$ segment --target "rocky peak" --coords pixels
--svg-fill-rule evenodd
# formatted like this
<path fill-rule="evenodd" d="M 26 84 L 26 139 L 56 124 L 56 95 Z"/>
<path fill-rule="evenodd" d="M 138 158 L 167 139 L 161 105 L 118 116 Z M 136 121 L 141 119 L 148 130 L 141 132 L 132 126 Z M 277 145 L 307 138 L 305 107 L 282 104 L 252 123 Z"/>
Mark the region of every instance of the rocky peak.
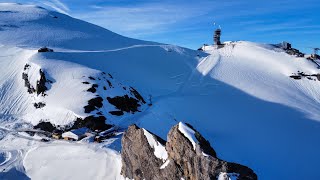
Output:
<path fill-rule="evenodd" d="M 256 175 L 250 168 L 234 163 L 227 162 L 218 158 L 215 151 L 207 140 L 197 131 L 190 125 L 179 123 L 170 130 L 167 136 L 168 140 L 167 142 L 155 135 L 134 125 L 130 126 L 124 135 L 122 141 L 122 174 L 126 177 L 132 179 L 180 179 L 182 178 L 187 180 L 210 179 L 244 179 L 257 179 Z M 158 154 L 167 154 L 167 156 L 161 156 Z"/>

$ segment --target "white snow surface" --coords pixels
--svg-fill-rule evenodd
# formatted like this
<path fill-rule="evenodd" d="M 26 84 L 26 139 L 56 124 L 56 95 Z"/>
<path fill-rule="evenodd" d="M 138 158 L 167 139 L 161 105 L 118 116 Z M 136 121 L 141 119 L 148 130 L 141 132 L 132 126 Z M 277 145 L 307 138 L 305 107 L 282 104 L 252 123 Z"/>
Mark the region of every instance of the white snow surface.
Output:
<path fill-rule="evenodd" d="M 117 166 L 110 173 L 115 180 L 119 175 L 119 156 L 112 153 L 108 159 L 108 149 L 102 153 L 100 149 L 92 150 L 89 143 L 82 146 L 54 144 L 49 147 L 35 139 L 14 133 L 15 129 L 28 123 L 35 124 L 42 120 L 47 120 L 55 124 L 65 125 L 73 122 L 75 118 L 88 116 L 82 109 L 89 100 L 97 95 L 103 96 L 105 109 L 101 110 L 108 122 L 124 127 L 134 123 L 165 139 L 169 129 L 180 121 L 189 123 L 209 141 L 221 159 L 246 165 L 254 170 L 260 179 L 320 179 L 317 167 L 320 160 L 319 150 L 320 126 L 320 82 L 306 79 L 296 80 L 289 78 L 291 74 L 300 71 L 309 74 L 316 74 L 320 72 L 316 64 L 303 58 L 297 58 L 269 45 L 242 41 L 238 42 L 229 42 L 225 47 L 218 49 L 208 46 L 205 53 L 170 45 L 165 45 L 126 38 L 97 26 L 31 5 L 0 4 L 0 128 L 0 141 L 1 152 L 0 162 L 11 162 L 3 164 L 6 170 L 0 173 L 0 179 L 4 177 L 15 177 L 15 179 L 40 178 L 50 171 L 57 173 L 56 168 L 61 172 L 56 179 L 69 177 L 69 173 L 56 164 L 66 162 L 70 156 L 70 166 L 82 169 L 83 165 L 76 159 L 74 154 L 60 151 L 62 149 L 84 153 L 83 159 L 79 154 L 80 161 L 92 165 L 92 160 L 104 164 L 103 168 L 107 169 L 113 160 Z M 117 117 L 110 116 L 108 112 L 116 109 L 105 101 L 105 97 L 128 94 L 122 87 L 132 86 L 145 97 L 151 95 L 152 107 L 141 107 L 141 112 Z M 38 72 L 41 67 L 52 82 L 45 98 L 28 94 L 21 76 L 26 63 L 32 65 L 28 71 L 30 81 L 33 85 L 39 77 Z M 92 174 L 104 176 L 104 170 L 95 165 L 86 167 L 91 179 L 98 178 Z M 88 76 L 106 78 L 116 87 L 103 91 L 104 82 L 88 80 Z M 37 49 L 44 46 L 53 47 L 54 53 L 37 53 Z M 85 91 L 94 83 L 100 84 L 95 94 Z M 33 102 L 47 102 L 44 108 L 35 110 Z M 76 176 L 88 177 L 85 171 L 78 171 Z M 101 75 L 101 72 L 111 73 L 114 79 Z M 47 168 L 37 172 L 40 167 L 35 163 L 44 164 Z M 95 153 L 100 154 L 103 158 L 97 160 Z M 8 152 L 14 157 L 8 161 Z M 82 84 L 87 80 L 91 85 Z M 46 156 L 45 150 L 52 152 Z M 29 152 L 24 162 L 26 152 Z"/>
<path fill-rule="evenodd" d="M 194 150 L 196 149 L 196 144 L 198 144 L 198 141 L 195 136 L 195 131 L 189 127 L 185 124 L 181 122 L 179 122 L 178 128 L 181 133 L 192 143 Z"/>
<path fill-rule="evenodd" d="M 155 139 L 155 138 L 152 134 L 147 131 L 148 130 L 143 129 L 144 134 L 147 139 L 147 140 L 149 144 L 154 150 L 154 154 L 157 158 L 162 159 L 163 163 L 164 162 L 167 160 L 168 156 L 168 154 L 166 150 L 164 145 L 163 145 Z"/>
<path fill-rule="evenodd" d="M 127 38 L 100 27 L 83 21 L 78 20 L 66 15 L 44 9 L 44 8 L 32 5 L 24 5 L 12 3 L 0 3 L 0 17 L 1 21 L 0 26 L 0 42 L 4 42 L 8 45 L 21 46 L 29 48 L 33 47 L 46 46 L 65 48 L 69 49 L 74 48 L 84 50 L 95 50 L 115 48 L 120 48 L 124 46 L 129 46 L 137 44 L 144 44 L 148 42 Z"/>
<path fill-rule="evenodd" d="M 76 179 L 82 180 L 91 179 L 113 179 L 117 180 L 124 179 L 120 174 L 121 168 L 121 158 L 120 154 L 112 150 L 108 149 L 106 150 L 92 149 L 82 144 L 73 144 L 64 143 L 60 144 L 54 144 L 46 146 L 42 146 L 32 149 L 27 153 L 23 163 L 26 170 L 28 176 L 35 180 L 50 179 L 54 180 L 59 179 L 59 180 Z"/>

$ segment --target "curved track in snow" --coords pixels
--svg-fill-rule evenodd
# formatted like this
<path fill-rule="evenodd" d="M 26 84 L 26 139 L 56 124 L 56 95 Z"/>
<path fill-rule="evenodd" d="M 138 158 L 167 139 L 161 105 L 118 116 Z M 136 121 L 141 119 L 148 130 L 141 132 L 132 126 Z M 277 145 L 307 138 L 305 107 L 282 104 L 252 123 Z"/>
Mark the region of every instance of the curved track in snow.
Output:
<path fill-rule="evenodd" d="M 18 169 L 22 170 L 24 169 L 22 163 L 23 156 L 23 152 L 20 150 L 1 150 L 0 153 L 0 172 L 7 172 L 11 169 L 15 167 Z"/>

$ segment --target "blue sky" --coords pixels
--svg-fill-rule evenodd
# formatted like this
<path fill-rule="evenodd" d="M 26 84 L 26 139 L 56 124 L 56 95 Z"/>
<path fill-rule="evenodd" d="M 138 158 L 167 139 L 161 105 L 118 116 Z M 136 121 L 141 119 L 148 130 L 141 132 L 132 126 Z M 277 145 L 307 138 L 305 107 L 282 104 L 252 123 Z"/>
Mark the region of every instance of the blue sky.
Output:
<path fill-rule="evenodd" d="M 235 40 L 245 40 L 257 42 L 272 43 L 280 42 L 284 40 L 292 42 L 293 46 L 302 49 L 303 51 L 312 52 L 307 47 L 320 46 L 320 7 L 319 0 L 306 0 L 302 1 L 294 0 L 271 0 L 267 1 L 251 0 L 226 0 L 222 1 L 210 0 L 115 0 L 11 0 L 0 0 L 0 2 L 10 2 L 31 3 L 46 7 L 101 26 L 120 34 L 135 38 L 160 42 L 174 44 L 195 49 L 206 43 L 212 43 L 212 33 L 215 28 L 214 23 L 222 27 L 222 41 Z"/>

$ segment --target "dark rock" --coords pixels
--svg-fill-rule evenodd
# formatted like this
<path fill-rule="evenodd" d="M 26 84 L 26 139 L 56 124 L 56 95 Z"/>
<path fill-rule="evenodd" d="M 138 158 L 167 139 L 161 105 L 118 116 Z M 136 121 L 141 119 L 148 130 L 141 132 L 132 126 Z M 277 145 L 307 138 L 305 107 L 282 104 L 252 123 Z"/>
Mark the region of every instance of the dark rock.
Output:
<path fill-rule="evenodd" d="M 203 138 L 200 133 L 189 125 L 189 127 L 195 131 L 196 139 L 200 142 L 193 147 L 192 143 L 180 131 L 178 125 L 174 126 L 170 131 L 167 137 L 168 141 L 165 146 L 168 156 L 169 157 L 165 160 L 170 162 L 165 167 L 160 168 L 164 163 L 163 159 L 158 159 L 154 154 L 154 149 L 149 144 L 147 139 L 144 134 L 143 129 L 138 128 L 136 125 L 131 125 L 124 134 L 122 140 L 122 169 L 121 174 L 128 178 L 138 180 L 142 179 L 163 180 L 179 179 L 183 178 L 187 180 L 217 179 L 220 173 L 226 173 L 234 175 L 240 180 L 253 180 L 257 179 L 257 175 L 249 168 L 239 164 L 227 162 L 218 158 L 217 157 L 215 152 L 208 141 Z M 164 145 L 165 141 L 154 135 L 152 135 L 157 143 Z"/>
<path fill-rule="evenodd" d="M 113 126 L 105 123 L 106 119 L 104 116 L 99 116 L 97 117 L 93 116 L 89 116 L 84 119 L 79 118 L 76 120 L 71 128 L 72 129 L 78 129 L 84 127 L 86 127 L 92 130 L 92 131 L 99 130 L 106 130 L 112 127 Z"/>
<path fill-rule="evenodd" d="M 81 82 L 84 84 L 91 84 L 88 82 Z"/>
<path fill-rule="evenodd" d="M 39 49 L 38 52 L 53 52 L 53 50 L 46 47 L 43 47 Z"/>
<path fill-rule="evenodd" d="M 43 138 L 39 141 L 44 142 L 49 142 L 50 140 L 46 138 Z"/>
<path fill-rule="evenodd" d="M 41 108 L 45 107 L 46 104 L 44 102 L 40 102 L 38 103 L 34 103 L 34 107 L 38 109 Z"/>
<path fill-rule="evenodd" d="M 133 113 L 138 111 L 138 108 L 142 105 L 140 105 L 138 100 L 134 98 L 127 96 L 129 95 L 125 95 L 123 96 L 117 96 L 112 98 L 108 97 L 107 98 L 108 102 L 113 105 L 118 109 L 125 112 L 131 112 Z"/>
<path fill-rule="evenodd" d="M 320 74 L 307 74 L 303 72 L 298 71 L 298 73 L 292 73 L 294 74 L 288 77 L 292 78 L 296 80 L 299 80 L 303 78 L 307 78 L 309 80 L 316 80 L 320 81 Z M 311 77 L 316 77 L 314 78 Z"/>
<path fill-rule="evenodd" d="M 46 84 L 47 80 L 44 72 L 40 69 L 39 71 L 40 75 L 40 80 L 37 81 L 36 89 L 37 95 L 42 94 L 43 96 L 45 95 L 45 91 L 49 89 L 46 86 Z"/>
<path fill-rule="evenodd" d="M 53 124 L 49 123 L 51 122 L 45 122 L 43 121 L 41 122 L 35 126 L 33 127 L 36 129 L 40 129 L 47 132 L 52 132 L 57 129 L 56 128 Z"/>
<path fill-rule="evenodd" d="M 88 101 L 88 105 L 84 107 L 85 111 L 85 113 L 89 113 L 95 110 L 96 109 L 101 108 L 103 105 L 103 98 L 99 97 L 95 97 L 97 98 L 94 98 Z"/>
<path fill-rule="evenodd" d="M 28 135 L 33 136 L 36 134 L 34 131 L 33 131 L 23 131 L 26 132 Z"/>
<path fill-rule="evenodd" d="M 107 82 L 110 88 L 113 88 L 112 84 L 108 79 Z"/>
<path fill-rule="evenodd" d="M 28 78 L 28 74 L 26 73 L 22 73 L 22 78 L 25 82 L 25 87 L 27 87 L 27 90 L 29 94 L 31 94 L 35 92 L 36 92 L 35 88 L 31 85 Z"/>
<path fill-rule="evenodd" d="M 121 116 L 125 113 L 122 111 L 110 111 L 109 113 L 113 115 L 120 116 Z"/>
<path fill-rule="evenodd" d="M 96 88 L 99 86 L 97 84 L 93 84 L 92 87 L 87 90 L 89 92 L 95 93 L 96 92 Z"/>
<path fill-rule="evenodd" d="M 108 74 L 111 79 L 113 79 L 113 77 L 109 72 Z"/>
<path fill-rule="evenodd" d="M 90 76 L 88 77 L 90 80 L 94 80 L 96 79 Z"/>
<path fill-rule="evenodd" d="M 29 64 L 25 64 L 24 69 L 24 71 L 28 69 L 29 69 L 30 65 Z"/>
<path fill-rule="evenodd" d="M 130 87 L 130 90 L 131 92 L 136 98 L 137 99 L 143 103 L 144 105 L 146 103 L 142 96 L 139 94 L 137 90 L 132 87 Z"/>
<path fill-rule="evenodd" d="M 108 90 L 107 89 L 104 85 L 103 88 L 104 90 Z"/>

